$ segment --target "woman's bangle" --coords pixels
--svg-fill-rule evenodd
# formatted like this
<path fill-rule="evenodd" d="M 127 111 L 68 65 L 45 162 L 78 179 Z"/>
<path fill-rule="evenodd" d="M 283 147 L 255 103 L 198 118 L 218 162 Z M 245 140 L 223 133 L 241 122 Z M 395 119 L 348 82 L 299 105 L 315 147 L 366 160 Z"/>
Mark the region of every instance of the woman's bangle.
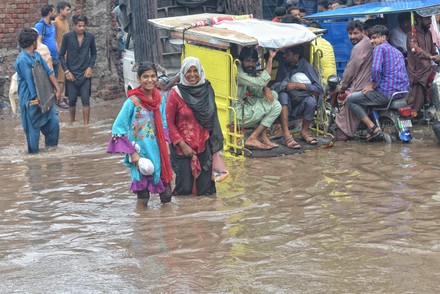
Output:
<path fill-rule="evenodd" d="M 65 71 L 65 75 L 71 71 L 67 70 Z"/>

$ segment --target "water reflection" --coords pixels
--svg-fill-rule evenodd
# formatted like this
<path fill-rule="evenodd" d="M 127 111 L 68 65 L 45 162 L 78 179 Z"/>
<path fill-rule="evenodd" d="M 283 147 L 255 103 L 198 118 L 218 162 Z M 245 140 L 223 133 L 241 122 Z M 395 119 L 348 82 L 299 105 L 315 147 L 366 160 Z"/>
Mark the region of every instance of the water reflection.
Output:
<path fill-rule="evenodd" d="M 232 176 L 217 186 L 217 197 L 175 197 L 171 204 L 161 205 L 158 197 L 152 196 L 147 208 L 137 204 L 136 197 L 128 190 L 129 180 L 121 156 L 106 154 L 105 147 L 109 138 L 111 125 L 122 101 L 115 101 L 105 107 L 97 107 L 89 128 L 63 123 L 69 120 L 66 113 L 61 113 L 61 144 L 57 150 L 30 156 L 26 154 L 24 134 L 15 119 L 2 120 L 0 150 L 0 192 L 0 293 L 22 292 L 27 293 L 69 292 L 90 293 L 114 292 L 133 293 L 335 293 L 438 293 L 440 289 L 437 281 L 440 270 L 440 168 L 437 143 L 424 125 L 414 130 L 415 141 L 407 145 L 365 144 L 357 142 L 339 143 L 331 149 L 285 157 L 247 160 L 225 159 Z"/>

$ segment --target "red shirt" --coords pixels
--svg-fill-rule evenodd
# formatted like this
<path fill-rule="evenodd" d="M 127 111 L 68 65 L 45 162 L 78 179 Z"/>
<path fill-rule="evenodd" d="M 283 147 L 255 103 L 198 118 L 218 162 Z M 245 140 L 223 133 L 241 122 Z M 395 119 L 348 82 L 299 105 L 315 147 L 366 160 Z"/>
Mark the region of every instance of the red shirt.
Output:
<path fill-rule="evenodd" d="M 209 131 L 201 126 L 198 122 L 192 110 L 178 94 L 175 89 L 171 89 L 166 106 L 166 118 L 169 131 L 169 136 L 172 143 L 176 147 L 178 154 L 182 155 L 183 154 L 181 150 L 177 145 L 182 140 L 192 148 L 198 154 L 204 151 L 206 142 L 209 138 Z"/>

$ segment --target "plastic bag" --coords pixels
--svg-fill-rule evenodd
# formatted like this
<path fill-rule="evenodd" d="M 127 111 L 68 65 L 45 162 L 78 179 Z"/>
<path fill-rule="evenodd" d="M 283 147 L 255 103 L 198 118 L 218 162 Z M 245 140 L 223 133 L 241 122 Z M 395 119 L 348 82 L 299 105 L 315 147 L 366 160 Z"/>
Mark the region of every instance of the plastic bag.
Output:
<path fill-rule="evenodd" d="M 212 169 L 212 179 L 216 182 L 221 182 L 226 179 L 229 175 L 229 173 L 225 166 L 221 156 L 218 151 L 217 152 L 213 154 Z"/>

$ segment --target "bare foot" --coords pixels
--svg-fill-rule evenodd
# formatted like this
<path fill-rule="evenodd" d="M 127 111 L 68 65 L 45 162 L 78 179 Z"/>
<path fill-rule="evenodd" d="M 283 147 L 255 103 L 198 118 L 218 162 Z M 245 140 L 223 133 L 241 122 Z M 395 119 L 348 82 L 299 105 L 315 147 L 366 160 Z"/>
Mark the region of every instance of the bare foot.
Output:
<path fill-rule="evenodd" d="M 250 149 L 254 149 L 269 150 L 273 148 L 272 146 L 267 145 L 256 139 L 254 139 L 248 138 L 245 142 L 245 147 Z"/>
<path fill-rule="evenodd" d="M 258 137 L 259 141 L 266 145 L 273 147 L 274 147 L 274 148 L 279 146 L 279 145 L 275 143 L 270 141 L 270 139 L 265 135 L 267 134 L 263 133 Z"/>

